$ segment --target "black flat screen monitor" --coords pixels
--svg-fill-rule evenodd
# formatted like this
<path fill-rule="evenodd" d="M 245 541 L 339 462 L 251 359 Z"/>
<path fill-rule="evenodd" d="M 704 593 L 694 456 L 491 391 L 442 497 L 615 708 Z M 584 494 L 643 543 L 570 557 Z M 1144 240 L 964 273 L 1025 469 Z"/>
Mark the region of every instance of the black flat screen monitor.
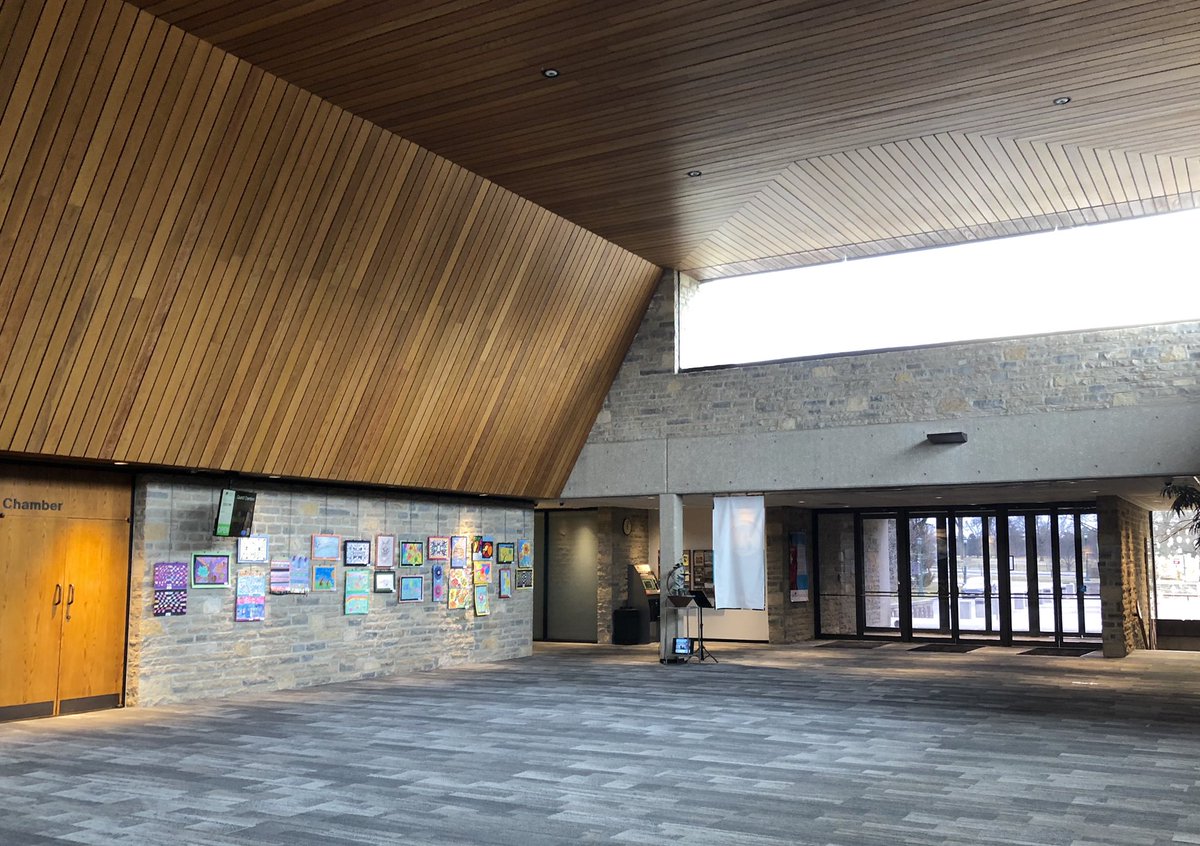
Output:
<path fill-rule="evenodd" d="M 692 639 L 689 637 L 677 637 L 673 639 L 673 654 L 678 655 L 688 655 L 692 654 Z"/>

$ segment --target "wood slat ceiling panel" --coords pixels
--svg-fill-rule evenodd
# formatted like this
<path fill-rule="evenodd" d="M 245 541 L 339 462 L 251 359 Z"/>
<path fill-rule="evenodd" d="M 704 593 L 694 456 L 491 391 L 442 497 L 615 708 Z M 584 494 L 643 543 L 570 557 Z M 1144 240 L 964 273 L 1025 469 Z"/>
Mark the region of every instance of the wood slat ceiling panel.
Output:
<path fill-rule="evenodd" d="M 796 162 L 735 216 L 681 267 L 695 278 L 705 279 L 753 271 L 756 261 L 778 261 L 778 268 L 893 251 L 901 239 L 915 239 L 913 246 L 948 245 L 962 240 L 1038 231 L 1082 223 L 1119 219 L 1190 206 L 1200 187 L 1188 178 L 1200 162 L 1200 157 L 1166 156 L 959 134 L 940 134 Z"/>
<path fill-rule="evenodd" d="M 474 171 L 659 264 L 679 266 L 693 254 L 723 244 L 722 227 L 793 164 L 920 138 L 967 135 L 1175 157 L 1200 155 L 1200 18 L 1194 0 L 920 0 L 841 3 L 824 0 L 490 0 L 398 3 L 366 0 L 249 3 L 232 0 L 134 0 L 146 9 Z M 979 178 L 1002 184 L 1024 181 L 1026 175 L 1001 156 Z M 920 221 L 892 208 L 884 240 L 917 230 Z M 924 190 L 954 192 L 931 172 Z M 1060 93 L 1074 97 L 1065 109 L 1050 105 Z M 863 201 L 881 205 L 885 183 Z M 547 81 L 538 72 L 551 65 L 563 73 Z M 701 180 L 682 176 L 691 167 L 705 171 Z"/>
<path fill-rule="evenodd" d="M 0 450 L 529 497 L 556 496 L 588 433 L 659 275 L 659 268 L 495 184 L 119 0 L 51 0 L 0 5 L 0 388 Z M 270 6 L 286 17 L 293 5 Z"/>

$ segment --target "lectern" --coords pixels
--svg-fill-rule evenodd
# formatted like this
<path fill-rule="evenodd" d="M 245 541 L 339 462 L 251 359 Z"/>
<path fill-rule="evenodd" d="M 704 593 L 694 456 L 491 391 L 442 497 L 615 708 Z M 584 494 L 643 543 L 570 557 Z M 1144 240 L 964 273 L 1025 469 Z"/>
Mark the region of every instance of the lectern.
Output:
<path fill-rule="evenodd" d="M 710 660 L 716 663 L 720 663 L 705 646 L 703 615 L 706 608 L 710 609 L 714 607 L 705 593 L 700 590 L 693 590 L 691 598 L 695 601 L 698 611 L 698 630 L 697 649 L 693 654 L 699 663 Z"/>

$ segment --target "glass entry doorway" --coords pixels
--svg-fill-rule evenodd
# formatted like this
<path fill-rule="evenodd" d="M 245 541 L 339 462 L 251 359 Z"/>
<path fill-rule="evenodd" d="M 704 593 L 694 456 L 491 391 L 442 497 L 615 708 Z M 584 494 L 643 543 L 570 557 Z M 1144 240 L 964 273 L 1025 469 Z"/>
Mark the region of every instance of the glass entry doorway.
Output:
<path fill-rule="evenodd" d="M 821 635 L 882 635 L 904 639 L 986 640 L 1006 644 L 1018 641 L 1065 643 L 1100 638 L 1097 524 L 1095 512 L 1084 507 L 1037 507 L 1033 508 L 903 509 L 890 512 L 818 513 L 818 591 Z"/>

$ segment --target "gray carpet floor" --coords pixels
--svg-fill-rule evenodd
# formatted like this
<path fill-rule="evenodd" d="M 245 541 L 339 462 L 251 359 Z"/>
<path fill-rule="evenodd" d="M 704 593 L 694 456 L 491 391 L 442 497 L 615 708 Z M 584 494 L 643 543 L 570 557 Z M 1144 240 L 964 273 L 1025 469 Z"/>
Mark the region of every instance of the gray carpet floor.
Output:
<path fill-rule="evenodd" d="M 843 844 L 847 846 L 922 844 L 1200 845 L 1200 653 L 1138 653 L 1125 660 L 1037 656 L 990 647 L 967 654 L 915 653 L 898 644 L 867 650 L 713 645 L 721 664 L 662 666 L 647 647 L 539 646 L 530 659 L 174 708 L 134 709 L 0 725 L 0 844 L 518 844 Z"/>

